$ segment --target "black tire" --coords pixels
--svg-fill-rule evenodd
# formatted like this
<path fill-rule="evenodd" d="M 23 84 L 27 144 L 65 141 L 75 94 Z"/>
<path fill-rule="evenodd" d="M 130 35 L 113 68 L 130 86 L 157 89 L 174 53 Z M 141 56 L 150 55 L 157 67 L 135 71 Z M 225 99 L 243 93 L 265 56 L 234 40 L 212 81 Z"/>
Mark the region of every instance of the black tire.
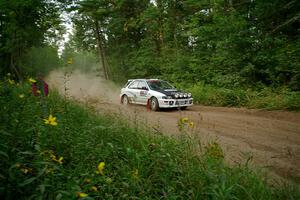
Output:
<path fill-rule="evenodd" d="M 187 106 L 182 106 L 184 107 L 180 107 L 180 110 L 186 110 L 187 108 Z"/>
<path fill-rule="evenodd" d="M 123 95 L 121 101 L 122 104 L 125 105 L 129 105 L 130 104 L 129 99 L 127 96 L 128 95 Z"/>
<path fill-rule="evenodd" d="M 150 99 L 150 107 L 152 111 L 158 111 L 159 110 L 159 106 L 157 98 L 153 97 Z"/>

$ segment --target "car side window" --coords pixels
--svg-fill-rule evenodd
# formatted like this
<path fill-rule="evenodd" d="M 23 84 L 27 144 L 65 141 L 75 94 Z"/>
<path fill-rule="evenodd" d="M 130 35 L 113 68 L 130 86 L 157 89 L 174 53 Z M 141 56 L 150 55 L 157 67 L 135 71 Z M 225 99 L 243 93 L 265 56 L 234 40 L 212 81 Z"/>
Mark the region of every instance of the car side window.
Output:
<path fill-rule="evenodd" d="M 123 88 L 126 88 L 131 82 L 132 84 L 132 80 L 128 80 L 128 81 L 124 86 Z"/>
<path fill-rule="evenodd" d="M 138 85 L 138 89 L 143 89 L 144 90 L 148 89 L 147 85 L 145 81 L 140 81 Z"/>
<path fill-rule="evenodd" d="M 137 89 L 138 87 L 138 85 L 139 81 L 134 81 L 127 87 L 130 89 Z"/>

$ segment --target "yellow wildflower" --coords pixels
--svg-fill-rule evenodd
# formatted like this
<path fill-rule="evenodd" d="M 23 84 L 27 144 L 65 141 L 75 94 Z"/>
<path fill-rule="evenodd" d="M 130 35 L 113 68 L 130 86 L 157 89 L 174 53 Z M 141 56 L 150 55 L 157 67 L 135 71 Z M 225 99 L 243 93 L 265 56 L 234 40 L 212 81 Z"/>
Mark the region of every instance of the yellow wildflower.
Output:
<path fill-rule="evenodd" d="M 41 91 L 39 90 L 36 91 L 37 94 L 41 94 Z"/>
<path fill-rule="evenodd" d="M 63 157 L 60 157 L 58 160 L 55 155 L 51 155 L 52 160 L 59 163 L 60 164 L 64 163 L 63 162 Z"/>
<path fill-rule="evenodd" d="M 97 192 L 98 190 L 96 186 L 92 186 L 91 189 L 92 191 Z"/>
<path fill-rule="evenodd" d="M 51 154 L 50 157 L 53 161 L 60 163 L 58 164 L 63 164 L 63 157 L 60 157 L 58 160 L 54 154 Z"/>
<path fill-rule="evenodd" d="M 189 122 L 189 126 L 190 128 L 194 128 L 194 122 Z"/>
<path fill-rule="evenodd" d="M 25 97 L 25 95 L 24 94 L 20 94 L 19 97 L 20 99 L 21 97 L 21 99 Z"/>
<path fill-rule="evenodd" d="M 90 183 L 91 181 L 92 180 L 88 178 L 83 181 L 86 183 Z"/>
<path fill-rule="evenodd" d="M 183 125 L 184 124 L 188 122 L 188 118 L 186 117 L 184 117 L 180 119 L 180 121 Z"/>
<path fill-rule="evenodd" d="M 25 174 L 26 174 L 30 171 L 26 168 L 22 168 L 21 171 Z"/>
<path fill-rule="evenodd" d="M 104 172 L 103 171 L 105 166 L 105 162 L 100 162 L 97 168 L 97 169 L 96 173 L 99 174 L 104 175 Z"/>
<path fill-rule="evenodd" d="M 49 119 L 44 119 L 44 123 L 47 124 L 55 126 L 57 125 L 56 118 L 57 117 L 54 117 L 50 114 L 48 118 Z"/>
<path fill-rule="evenodd" d="M 23 173 L 23 174 L 27 174 L 33 171 L 31 170 L 33 169 L 25 167 L 20 169 Z"/>
<path fill-rule="evenodd" d="M 73 59 L 71 58 L 69 58 L 67 62 L 67 64 L 73 64 Z"/>
<path fill-rule="evenodd" d="M 56 161 L 60 164 L 63 164 L 63 157 L 61 157 Z"/>
<path fill-rule="evenodd" d="M 28 79 L 29 83 L 31 83 L 32 84 L 37 82 L 35 79 L 31 78 Z"/>
<path fill-rule="evenodd" d="M 13 85 L 14 83 L 15 85 L 15 81 L 10 79 L 8 79 L 9 84 Z"/>
<path fill-rule="evenodd" d="M 88 194 L 81 192 L 77 192 L 77 196 L 80 198 L 83 198 L 88 196 Z"/>
<path fill-rule="evenodd" d="M 135 169 L 132 173 L 132 175 L 134 178 L 138 178 L 139 171 L 137 170 L 139 169 Z"/>
<path fill-rule="evenodd" d="M 56 160 L 56 156 L 55 155 L 51 153 L 50 157 L 52 160 Z"/>

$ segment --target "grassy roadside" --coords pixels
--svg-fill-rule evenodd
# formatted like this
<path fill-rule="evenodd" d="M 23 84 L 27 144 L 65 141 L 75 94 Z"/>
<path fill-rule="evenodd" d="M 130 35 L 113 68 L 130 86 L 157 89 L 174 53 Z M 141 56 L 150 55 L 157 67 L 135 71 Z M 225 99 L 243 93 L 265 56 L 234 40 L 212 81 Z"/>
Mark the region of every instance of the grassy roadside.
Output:
<path fill-rule="evenodd" d="M 230 89 L 222 88 L 210 85 L 206 85 L 200 83 L 187 88 L 188 91 L 192 92 L 195 102 L 199 104 L 205 105 L 216 106 L 239 107 L 244 107 L 257 109 L 278 110 L 300 110 L 300 92 L 295 92 L 291 91 L 286 88 L 276 88 L 278 89 L 270 88 L 264 88 L 259 90 L 255 90 L 249 89 L 247 90 L 239 88 Z"/>
<path fill-rule="evenodd" d="M 267 185 L 260 175 L 245 166 L 230 167 L 224 163 L 222 150 L 217 143 L 212 143 L 200 148 L 190 137 L 183 137 L 179 140 L 159 135 L 146 134 L 141 130 L 128 128 L 127 124 L 117 118 L 109 116 L 97 116 L 91 109 L 77 105 L 71 102 L 63 101 L 55 92 L 51 92 L 49 97 L 45 98 L 36 97 L 31 95 L 29 84 L 18 85 L 8 80 L 0 82 L 0 117 L 0 155 L 1 159 L 0 174 L 0 199 L 74 199 L 78 198 L 87 199 L 271 199 L 299 199 L 300 195 L 298 190 L 288 185 L 273 186 Z M 184 119 L 179 127 L 185 129 Z M 55 118 L 49 118 L 50 113 Z"/>

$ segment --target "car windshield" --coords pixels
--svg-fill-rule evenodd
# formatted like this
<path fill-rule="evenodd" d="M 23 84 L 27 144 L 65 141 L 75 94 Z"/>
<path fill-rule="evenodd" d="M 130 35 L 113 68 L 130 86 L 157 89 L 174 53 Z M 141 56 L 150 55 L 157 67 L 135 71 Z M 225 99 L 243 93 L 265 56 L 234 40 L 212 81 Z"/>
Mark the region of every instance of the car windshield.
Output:
<path fill-rule="evenodd" d="M 155 90 L 162 90 L 171 89 L 175 89 L 175 87 L 168 83 L 168 82 L 160 80 L 150 80 L 146 82 L 148 83 L 148 84 L 150 88 L 150 89 Z"/>

